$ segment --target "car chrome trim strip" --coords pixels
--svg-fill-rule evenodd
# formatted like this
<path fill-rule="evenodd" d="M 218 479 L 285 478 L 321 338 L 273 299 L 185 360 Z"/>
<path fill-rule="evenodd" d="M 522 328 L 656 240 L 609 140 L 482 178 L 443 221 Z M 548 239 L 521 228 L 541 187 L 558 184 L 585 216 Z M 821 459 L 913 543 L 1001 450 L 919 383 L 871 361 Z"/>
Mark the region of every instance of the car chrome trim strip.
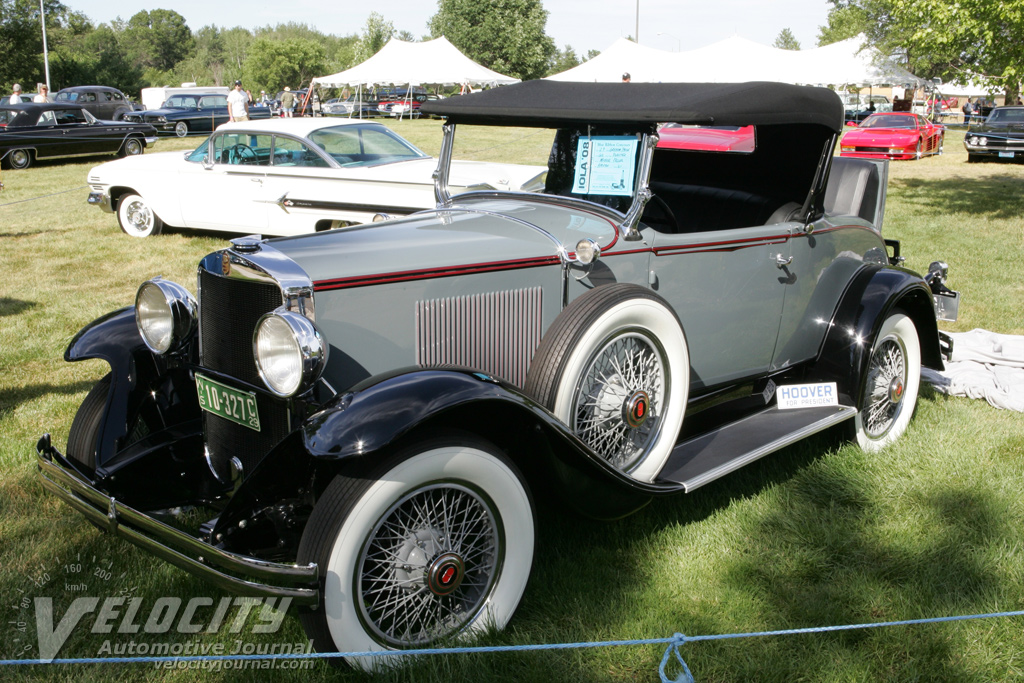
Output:
<path fill-rule="evenodd" d="M 208 544 L 117 501 L 70 473 L 73 468 L 60 453 L 50 445 L 48 436 L 44 436 L 37 446 L 37 461 L 42 485 L 100 527 L 219 587 L 241 595 L 264 597 L 289 597 L 298 604 L 315 605 L 319 604 L 319 590 L 315 587 L 319 579 L 319 567 L 314 563 L 304 566 L 271 562 L 226 551 Z M 282 585 L 259 583 L 226 574 L 211 565 L 257 579 L 272 580 Z"/>
<path fill-rule="evenodd" d="M 266 200 L 266 202 L 279 206 L 284 211 L 294 208 L 316 210 L 350 211 L 366 213 L 385 213 L 402 216 L 409 215 L 422 209 L 418 207 L 396 206 L 387 206 L 376 204 L 362 204 L 291 198 L 286 194 L 276 200 Z"/>

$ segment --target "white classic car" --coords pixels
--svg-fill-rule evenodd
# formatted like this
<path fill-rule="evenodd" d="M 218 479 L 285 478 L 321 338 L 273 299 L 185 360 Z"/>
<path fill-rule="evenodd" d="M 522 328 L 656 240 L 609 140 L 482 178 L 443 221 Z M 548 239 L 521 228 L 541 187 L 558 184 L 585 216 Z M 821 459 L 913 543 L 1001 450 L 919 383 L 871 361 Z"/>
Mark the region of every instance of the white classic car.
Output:
<path fill-rule="evenodd" d="M 381 124 L 355 120 L 297 118 L 229 123 L 221 126 L 196 150 L 132 157 L 94 167 L 88 174 L 89 202 L 117 215 L 121 229 L 130 236 L 145 237 L 160 233 L 164 226 L 268 235 L 294 235 L 369 222 L 377 216 L 393 217 L 435 207 L 433 172 L 438 162 Z M 544 188 L 545 167 L 465 161 L 454 161 L 449 182 L 458 191 L 487 189 L 532 191 Z"/>

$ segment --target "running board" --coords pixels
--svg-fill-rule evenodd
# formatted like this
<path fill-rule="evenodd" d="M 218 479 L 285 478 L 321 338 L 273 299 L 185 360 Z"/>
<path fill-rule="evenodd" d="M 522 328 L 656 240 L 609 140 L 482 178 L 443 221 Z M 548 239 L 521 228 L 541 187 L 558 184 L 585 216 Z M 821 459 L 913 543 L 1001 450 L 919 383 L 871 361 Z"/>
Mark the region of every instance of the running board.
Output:
<path fill-rule="evenodd" d="M 655 481 L 681 484 L 687 493 L 751 462 L 825 429 L 854 417 L 857 409 L 849 406 L 830 406 L 826 407 L 784 410 L 772 407 L 676 446 Z"/>

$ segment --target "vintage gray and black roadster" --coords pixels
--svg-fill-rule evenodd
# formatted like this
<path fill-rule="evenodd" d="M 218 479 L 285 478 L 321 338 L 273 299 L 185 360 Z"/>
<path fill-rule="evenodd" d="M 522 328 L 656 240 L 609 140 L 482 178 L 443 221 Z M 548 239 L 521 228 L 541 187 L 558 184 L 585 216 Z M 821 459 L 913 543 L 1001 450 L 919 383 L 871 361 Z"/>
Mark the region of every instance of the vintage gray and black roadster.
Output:
<path fill-rule="evenodd" d="M 840 98 L 830 90 L 777 84 L 585 84 L 531 82 L 423 105 L 423 112 L 447 118 L 436 180 L 437 208 L 397 219 L 289 239 L 240 238 L 199 262 L 196 297 L 183 285 L 156 277 L 140 286 L 134 306 L 113 312 L 82 330 L 66 350 L 66 360 L 104 359 L 111 370 L 88 394 L 74 421 L 64 456 L 45 435 L 36 446 L 43 484 L 98 525 L 229 591 L 292 598 L 317 649 L 351 652 L 424 646 L 507 624 L 525 590 L 534 554 L 535 497 L 551 496 L 589 516 L 612 519 L 634 511 L 656 496 L 688 492 L 813 433 L 844 424 L 865 450 L 882 449 L 907 429 L 915 408 L 922 366 L 941 368 L 944 348 L 935 317 L 956 308 L 941 263 L 923 277 L 900 267 L 899 244 L 881 237 L 888 162 L 833 157 L 844 114 Z M 446 183 L 458 127 L 470 125 L 509 125 L 551 129 L 552 145 L 544 192 L 473 191 L 452 197 Z M 754 150 L 720 152 L 656 147 L 662 123 L 698 126 L 754 126 Z M 167 510 L 185 506 L 211 509 L 211 519 L 190 535 L 159 520 Z"/>

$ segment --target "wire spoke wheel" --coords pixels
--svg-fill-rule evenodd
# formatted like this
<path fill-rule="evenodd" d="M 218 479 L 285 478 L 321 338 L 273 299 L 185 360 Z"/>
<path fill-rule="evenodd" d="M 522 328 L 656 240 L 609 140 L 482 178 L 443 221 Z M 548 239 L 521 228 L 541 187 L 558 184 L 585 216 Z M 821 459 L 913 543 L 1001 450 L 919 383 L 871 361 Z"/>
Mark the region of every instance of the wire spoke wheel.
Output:
<path fill-rule="evenodd" d="M 499 531 L 497 512 L 487 498 L 465 486 L 447 484 L 423 487 L 407 495 L 393 506 L 367 538 L 358 562 L 361 617 L 378 638 L 392 647 L 418 646 L 455 635 L 471 622 L 489 594 L 495 580 L 498 566 Z"/>
<path fill-rule="evenodd" d="M 868 397 L 862 412 L 866 432 L 872 438 L 879 438 L 889 431 L 902 409 L 907 379 L 906 370 L 906 349 L 898 338 L 892 337 L 883 340 L 872 355 L 868 372 L 867 385 Z"/>
<path fill-rule="evenodd" d="M 862 391 L 854 424 L 857 441 L 863 449 L 870 451 L 881 450 L 899 438 L 907 428 L 914 412 L 920 383 L 921 367 L 921 355 L 919 338 L 913 320 L 901 312 L 895 312 L 884 320 L 874 342 L 864 370 Z"/>
<path fill-rule="evenodd" d="M 660 425 L 661 411 L 664 400 L 664 354 L 653 340 L 637 331 L 629 331 L 606 344 L 595 356 L 582 378 L 572 411 L 573 421 L 571 425 L 574 432 L 597 453 L 619 470 L 626 471 L 647 453 Z"/>

